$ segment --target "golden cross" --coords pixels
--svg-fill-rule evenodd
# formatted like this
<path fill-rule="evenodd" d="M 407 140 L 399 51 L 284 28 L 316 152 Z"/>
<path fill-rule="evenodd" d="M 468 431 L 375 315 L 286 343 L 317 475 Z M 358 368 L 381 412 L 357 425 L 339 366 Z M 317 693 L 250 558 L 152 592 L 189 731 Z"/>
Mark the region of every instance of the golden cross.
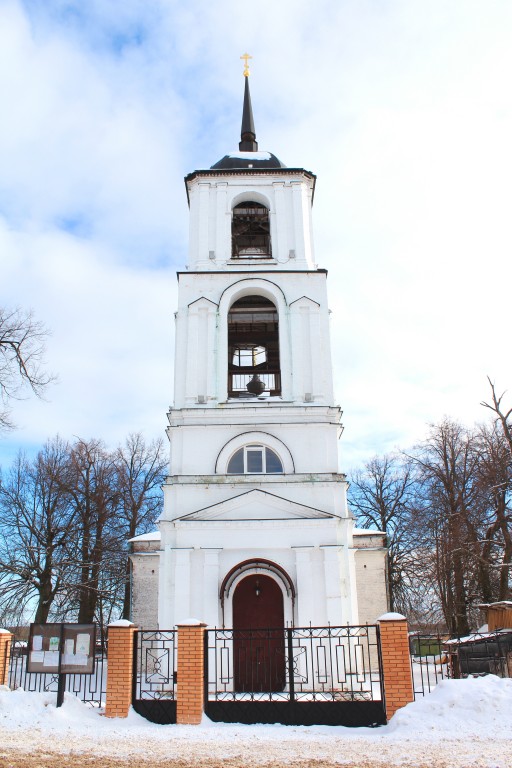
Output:
<path fill-rule="evenodd" d="M 250 74 L 248 60 L 253 58 L 249 54 L 245 53 L 240 58 L 244 60 L 244 70 L 243 75 L 247 78 Z"/>

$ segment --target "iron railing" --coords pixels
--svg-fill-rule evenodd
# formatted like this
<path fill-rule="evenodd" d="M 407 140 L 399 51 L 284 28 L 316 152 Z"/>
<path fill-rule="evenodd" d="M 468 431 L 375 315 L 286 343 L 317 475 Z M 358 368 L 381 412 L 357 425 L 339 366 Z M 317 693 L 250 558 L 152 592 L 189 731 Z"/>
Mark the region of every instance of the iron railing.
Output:
<path fill-rule="evenodd" d="M 263 392 L 272 395 L 279 395 L 281 392 L 281 378 L 279 370 L 270 371 L 272 370 L 262 371 L 264 370 L 251 369 L 250 373 L 240 373 L 228 372 L 228 393 L 229 397 L 238 397 L 242 394 L 248 397 L 254 397 L 247 390 L 247 385 L 253 377 L 254 373 L 258 373 L 260 379 L 265 385 Z"/>
<path fill-rule="evenodd" d="M 464 637 L 458 636 L 451 636 L 447 633 L 438 632 L 425 634 L 419 633 L 410 633 L 410 643 L 411 667 L 415 699 L 432 691 L 441 680 L 446 679 L 491 674 L 501 677 L 512 677 L 512 630 L 499 630 L 485 633 L 476 632 Z"/>
<path fill-rule="evenodd" d="M 107 662 L 105 644 L 102 640 L 98 645 L 99 649 L 95 656 L 94 665 L 94 670 L 92 674 L 65 674 L 65 692 L 74 695 L 82 701 L 94 707 L 101 707 L 105 705 L 106 696 Z M 59 680 L 59 675 L 50 673 L 31 673 L 27 671 L 27 647 L 13 639 L 9 664 L 8 686 L 12 689 L 21 688 L 28 692 L 57 692 Z"/>
<path fill-rule="evenodd" d="M 177 644 L 177 634 L 175 630 L 147 630 L 135 632 L 134 663 L 132 703 L 135 711 L 153 722 L 161 724 L 170 724 L 176 722 Z"/>
<path fill-rule="evenodd" d="M 159 699 L 174 700 L 175 696 L 177 660 L 177 652 L 176 631 L 149 630 L 136 632 L 136 644 L 134 656 L 134 699 Z"/>
<path fill-rule="evenodd" d="M 378 627 L 373 625 L 357 626 L 243 630 L 223 629 L 208 630 L 206 644 L 206 696 L 209 701 L 307 701 L 313 702 L 354 701 L 383 701 L 382 668 Z"/>

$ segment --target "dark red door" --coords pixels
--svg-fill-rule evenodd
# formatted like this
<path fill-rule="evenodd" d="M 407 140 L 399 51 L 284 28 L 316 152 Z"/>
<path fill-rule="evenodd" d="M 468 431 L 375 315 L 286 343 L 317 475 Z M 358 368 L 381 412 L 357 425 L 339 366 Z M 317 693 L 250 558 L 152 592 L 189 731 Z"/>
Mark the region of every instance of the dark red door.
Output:
<path fill-rule="evenodd" d="M 237 585 L 233 598 L 234 664 L 235 691 L 240 692 L 260 692 L 283 691 L 286 682 L 284 630 L 284 614 L 283 595 L 277 583 L 268 576 L 254 574 L 246 577 Z"/>

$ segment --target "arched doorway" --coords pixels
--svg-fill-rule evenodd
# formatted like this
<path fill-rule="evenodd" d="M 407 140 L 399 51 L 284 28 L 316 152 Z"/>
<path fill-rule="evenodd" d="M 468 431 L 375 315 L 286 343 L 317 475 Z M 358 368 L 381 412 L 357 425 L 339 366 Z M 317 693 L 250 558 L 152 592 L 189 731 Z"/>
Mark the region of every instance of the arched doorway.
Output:
<path fill-rule="evenodd" d="M 236 692 L 258 692 L 281 691 L 285 688 L 286 676 L 284 634 L 284 611 L 283 594 L 277 582 L 271 577 L 260 574 L 251 574 L 242 579 L 237 585 L 233 595 L 234 680 Z"/>

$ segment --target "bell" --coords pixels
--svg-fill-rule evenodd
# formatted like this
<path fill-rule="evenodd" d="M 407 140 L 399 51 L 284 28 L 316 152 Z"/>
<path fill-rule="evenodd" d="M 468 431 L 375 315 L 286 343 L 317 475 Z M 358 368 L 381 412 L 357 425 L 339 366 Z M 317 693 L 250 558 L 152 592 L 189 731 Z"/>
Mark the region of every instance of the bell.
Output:
<path fill-rule="evenodd" d="M 265 388 L 265 384 L 260 378 L 258 374 L 254 374 L 252 378 L 246 386 L 247 391 L 252 394 L 256 396 L 261 395 Z"/>

